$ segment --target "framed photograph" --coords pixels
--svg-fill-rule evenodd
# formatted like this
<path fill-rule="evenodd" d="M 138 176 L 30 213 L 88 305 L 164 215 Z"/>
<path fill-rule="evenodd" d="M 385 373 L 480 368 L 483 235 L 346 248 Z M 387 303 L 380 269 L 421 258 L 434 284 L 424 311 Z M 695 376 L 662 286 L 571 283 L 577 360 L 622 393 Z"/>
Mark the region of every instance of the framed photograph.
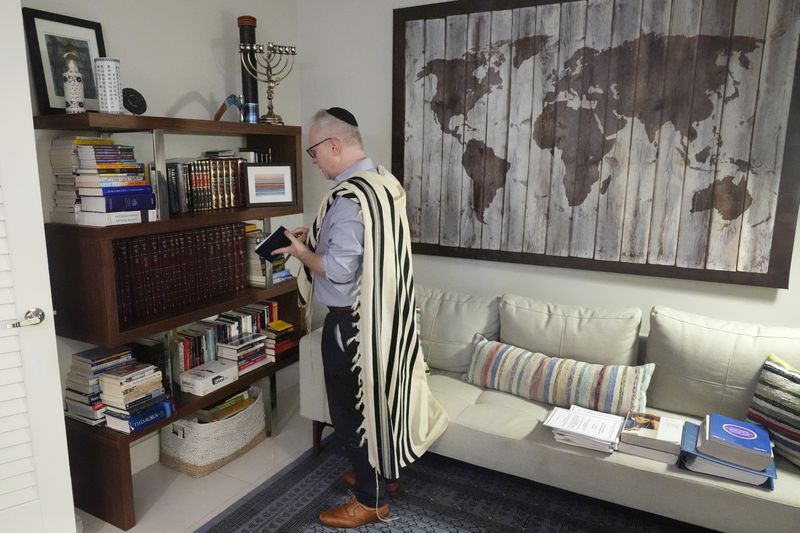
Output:
<path fill-rule="evenodd" d="M 87 110 L 98 111 L 98 98 L 94 72 L 94 59 L 106 56 L 101 27 L 99 23 L 29 8 L 22 8 L 23 20 L 40 115 L 64 112 L 65 106 L 63 83 L 63 74 L 66 69 L 65 55 L 70 54 L 78 57 L 78 67 L 83 77 L 85 105 Z"/>
<path fill-rule="evenodd" d="M 251 163 L 246 165 L 246 206 L 289 205 L 294 203 L 295 199 L 294 188 L 294 170 L 292 165 L 288 164 L 258 163 Z"/>

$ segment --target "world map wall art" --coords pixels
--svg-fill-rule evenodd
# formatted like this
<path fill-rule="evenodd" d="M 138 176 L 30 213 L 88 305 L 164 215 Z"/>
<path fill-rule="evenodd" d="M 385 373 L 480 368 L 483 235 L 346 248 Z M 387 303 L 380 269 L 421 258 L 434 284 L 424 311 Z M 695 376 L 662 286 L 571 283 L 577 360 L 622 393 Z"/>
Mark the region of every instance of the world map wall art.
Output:
<path fill-rule="evenodd" d="M 392 168 L 406 189 L 413 251 L 419 253 L 785 288 L 788 284 L 800 192 L 800 114 L 796 65 L 800 30 L 800 0 L 585 0 L 557 3 L 527 1 L 471 0 L 402 8 L 394 11 Z"/>

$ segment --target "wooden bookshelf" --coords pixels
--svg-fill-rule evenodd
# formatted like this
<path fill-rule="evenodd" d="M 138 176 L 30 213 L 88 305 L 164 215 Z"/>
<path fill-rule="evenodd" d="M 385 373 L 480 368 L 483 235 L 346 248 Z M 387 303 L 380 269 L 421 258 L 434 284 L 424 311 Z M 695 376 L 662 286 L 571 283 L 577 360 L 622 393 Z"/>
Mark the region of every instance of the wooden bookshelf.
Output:
<path fill-rule="evenodd" d="M 34 117 L 34 128 L 40 129 L 98 133 L 149 132 L 153 137 L 157 170 L 168 154 L 160 153 L 164 134 L 189 135 L 240 136 L 247 148 L 270 148 L 275 162 L 293 164 L 295 171 L 295 197 L 292 206 L 233 208 L 180 215 L 168 220 L 99 228 L 64 224 L 45 224 L 45 231 L 57 334 L 106 347 L 121 345 L 138 338 L 168 330 L 247 304 L 263 300 L 277 300 L 281 318 L 295 324 L 300 335 L 305 331 L 304 317 L 297 303 L 297 285 L 295 280 L 285 281 L 267 289 L 250 287 L 131 322 L 121 322 L 118 307 L 117 276 L 114 255 L 114 240 L 194 230 L 245 221 L 302 213 L 301 128 L 293 126 L 257 125 L 189 119 L 85 113 L 78 115 L 50 115 Z M 67 435 L 75 505 L 125 531 L 136 524 L 129 448 L 132 443 L 199 409 L 246 388 L 253 382 L 265 378 L 264 397 L 268 433 L 271 419 L 271 381 L 277 371 L 297 361 L 299 350 L 295 349 L 284 354 L 277 362 L 252 371 L 225 387 L 203 397 L 175 393 L 176 411 L 171 417 L 130 436 L 105 428 L 92 427 L 66 418 Z"/>

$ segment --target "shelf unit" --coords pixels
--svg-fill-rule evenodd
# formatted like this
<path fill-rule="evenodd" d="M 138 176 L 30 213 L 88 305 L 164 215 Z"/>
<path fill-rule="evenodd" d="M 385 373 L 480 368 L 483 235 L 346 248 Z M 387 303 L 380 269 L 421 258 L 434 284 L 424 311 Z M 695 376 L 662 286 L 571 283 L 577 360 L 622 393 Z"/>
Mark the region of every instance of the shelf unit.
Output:
<path fill-rule="evenodd" d="M 133 323 L 121 324 L 118 312 L 113 242 L 118 239 L 183 231 L 243 221 L 302 213 L 301 128 L 292 126 L 255 125 L 201 120 L 85 113 L 76 115 L 49 115 L 34 117 L 35 129 L 104 133 L 140 132 L 152 134 L 157 174 L 165 175 L 164 134 L 193 135 L 241 136 L 247 148 L 271 148 L 274 162 L 293 164 L 295 171 L 295 197 L 292 206 L 235 208 L 180 215 L 168 220 L 98 228 L 63 224 L 46 224 L 45 229 L 57 334 L 107 347 L 123 344 L 138 338 L 168 330 L 173 332 L 179 326 L 259 300 L 278 300 L 280 317 L 297 325 L 301 333 L 305 331 L 304 317 L 297 306 L 297 284 L 293 279 L 265 289 L 251 287 L 176 310 L 151 316 Z M 135 519 L 129 445 L 180 418 L 246 388 L 255 381 L 264 379 L 264 392 L 267 433 L 271 434 L 272 382 L 277 371 L 297 361 L 297 348 L 283 354 L 278 361 L 255 370 L 217 391 L 202 397 L 175 393 L 176 413 L 139 433 L 127 435 L 105 428 L 92 427 L 66 418 L 67 435 L 75 505 L 124 530 L 135 526 Z"/>

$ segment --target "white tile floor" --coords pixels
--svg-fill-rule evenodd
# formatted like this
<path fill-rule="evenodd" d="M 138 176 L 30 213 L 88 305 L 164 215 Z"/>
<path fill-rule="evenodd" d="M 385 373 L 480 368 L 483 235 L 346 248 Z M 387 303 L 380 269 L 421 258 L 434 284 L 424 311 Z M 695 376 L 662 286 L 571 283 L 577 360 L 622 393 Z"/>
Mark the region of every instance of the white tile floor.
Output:
<path fill-rule="evenodd" d="M 289 464 L 312 446 L 311 422 L 299 416 L 299 387 L 295 386 L 278 392 L 278 411 L 273 423 L 277 433 L 237 459 L 205 477 L 195 479 L 157 463 L 143 470 L 134 476 L 134 493 L 137 525 L 129 533 L 167 533 L 192 532 Z M 77 513 L 83 521 L 84 533 L 109 533 L 123 531 L 116 527 L 78 509 Z"/>

